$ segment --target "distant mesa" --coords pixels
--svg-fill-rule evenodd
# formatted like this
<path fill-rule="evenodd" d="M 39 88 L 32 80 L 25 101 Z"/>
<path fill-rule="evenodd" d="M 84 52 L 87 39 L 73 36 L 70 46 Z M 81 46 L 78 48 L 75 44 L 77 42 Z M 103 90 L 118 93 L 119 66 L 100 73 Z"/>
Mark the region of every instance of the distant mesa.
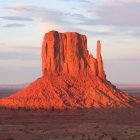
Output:
<path fill-rule="evenodd" d="M 74 109 L 105 108 L 140 108 L 140 101 L 137 99 L 119 90 L 106 79 L 106 75 L 103 67 L 103 63 L 101 53 L 101 43 L 98 39 L 97 44 L 97 58 L 95 58 L 88 52 L 87 47 L 87 40 L 86 36 L 75 32 L 60 33 L 56 31 L 51 31 L 45 34 L 42 46 L 42 76 L 32 83 L 26 88 L 17 93 L 5 98 L 0 99 L 0 107 L 5 108 L 9 108 L 18 109 L 22 108 L 27 109 L 61 109 L 61 110 L 66 109 Z"/>

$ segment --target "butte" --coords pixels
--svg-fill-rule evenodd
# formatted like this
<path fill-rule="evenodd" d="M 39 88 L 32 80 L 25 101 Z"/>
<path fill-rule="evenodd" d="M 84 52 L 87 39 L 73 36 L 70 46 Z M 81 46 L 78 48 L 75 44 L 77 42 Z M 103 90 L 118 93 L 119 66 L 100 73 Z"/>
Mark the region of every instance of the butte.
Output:
<path fill-rule="evenodd" d="M 103 67 L 103 63 L 101 53 L 101 45 L 100 41 L 97 41 L 97 57 L 95 58 L 88 52 L 87 47 L 87 40 L 86 36 L 75 32 L 60 33 L 56 31 L 51 31 L 45 34 L 42 46 L 42 77 L 39 78 L 32 83 L 26 88 L 8 97 L 0 99 L 0 108 L 22 109 L 20 108 L 27 109 L 43 109 L 47 110 L 52 109 L 61 109 L 59 110 L 68 109 L 87 109 L 92 108 L 96 109 L 101 108 L 140 108 L 140 101 L 137 99 L 119 90 L 106 79 L 106 75 Z"/>

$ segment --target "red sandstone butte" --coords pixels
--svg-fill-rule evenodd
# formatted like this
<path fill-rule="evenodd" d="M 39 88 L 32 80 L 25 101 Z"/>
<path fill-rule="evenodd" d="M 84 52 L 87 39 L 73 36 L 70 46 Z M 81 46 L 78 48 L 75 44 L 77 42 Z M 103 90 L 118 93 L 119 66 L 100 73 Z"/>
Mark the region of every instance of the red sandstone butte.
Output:
<path fill-rule="evenodd" d="M 97 76 L 98 74 L 98 71 L 101 72 L 100 67 L 100 66 L 102 62 L 100 54 L 98 59 L 98 64 L 95 58 L 88 54 L 87 45 L 87 40 L 85 35 L 81 35 L 77 33 L 73 33 L 69 32 L 65 33 L 59 33 L 55 31 L 53 31 L 46 34 L 45 35 L 42 48 L 42 72 L 44 76 L 49 74 L 54 75 L 69 75 L 73 76 L 82 75 L 88 75 Z M 99 69 L 97 69 L 97 65 L 99 65 Z M 100 74 L 98 75 L 102 76 L 102 74 Z"/>
<path fill-rule="evenodd" d="M 87 47 L 87 41 L 86 36 L 75 32 L 60 33 L 56 31 L 51 31 L 45 34 L 42 46 L 42 76 L 32 83 L 26 88 L 17 93 L 5 98 L 0 99 L 0 107 L 17 109 L 21 108 L 30 109 L 75 109 L 80 108 L 84 109 L 89 108 L 140 108 L 140 101 L 137 99 L 119 90 L 114 86 L 106 79 L 106 75 L 104 71 L 102 58 L 101 53 L 101 44 L 99 40 L 97 42 L 97 58 L 95 58 L 88 52 Z"/>

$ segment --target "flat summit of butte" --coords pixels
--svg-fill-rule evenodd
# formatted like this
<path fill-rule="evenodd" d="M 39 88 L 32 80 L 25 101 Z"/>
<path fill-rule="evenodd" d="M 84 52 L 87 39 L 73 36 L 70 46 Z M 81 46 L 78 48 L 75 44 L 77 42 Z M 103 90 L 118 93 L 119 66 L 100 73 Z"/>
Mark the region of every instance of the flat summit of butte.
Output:
<path fill-rule="evenodd" d="M 60 33 L 56 31 L 51 31 L 46 33 L 43 40 L 42 49 L 42 77 L 39 78 L 32 83 L 26 88 L 6 98 L 0 99 L 0 107 L 17 109 L 21 108 L 30 109 L 53 109 L 51 108 L 58 109 L 75 109 L 82 108 L 80 109 L 93 108 L 140 108 L 140 101 L 137 99 L 119 90 L 106 79 L 106 75 L 104 71 L 102 58 L 101 53 L 101 45 L 100 41 L 97 41 L 97 57 L 95 58 L 88 52 L 87 47 L 87 40 L 86 36 L 75 32 Z"/>

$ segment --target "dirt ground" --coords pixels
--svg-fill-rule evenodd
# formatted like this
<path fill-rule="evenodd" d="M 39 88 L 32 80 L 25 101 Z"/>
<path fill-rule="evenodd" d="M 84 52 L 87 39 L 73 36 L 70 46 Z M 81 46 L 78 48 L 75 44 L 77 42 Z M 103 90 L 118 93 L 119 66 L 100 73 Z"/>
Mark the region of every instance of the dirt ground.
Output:
<path fill-rule="evenodd" d="M 102 110 L 70 111 L 18 111 L 4 110 L 0 110 L 0 140 L 140 140 L 140 111 L 134 110 L 105 110 L 107 111 Z M 15 93 L 15 90 L 10 90 L 10 93 L 8 90 L 2 91 L 0 89 L 0 98 L 7 96 L 10 94 Z M 135 95 L 135 97 L 140 97 L 138 93 L 135 92 L 131 95 Z"/>
<path fill-rule="evenodd" d="M 103 111 L 103 110 L 69 111 L 10 111 L 0 110 L 0 140 L 140 140 L 140 113 L 133 111 L 133 112 L 124 110 L 120 111 L 116 110 L 115 111 L 111 110 Z"/>

